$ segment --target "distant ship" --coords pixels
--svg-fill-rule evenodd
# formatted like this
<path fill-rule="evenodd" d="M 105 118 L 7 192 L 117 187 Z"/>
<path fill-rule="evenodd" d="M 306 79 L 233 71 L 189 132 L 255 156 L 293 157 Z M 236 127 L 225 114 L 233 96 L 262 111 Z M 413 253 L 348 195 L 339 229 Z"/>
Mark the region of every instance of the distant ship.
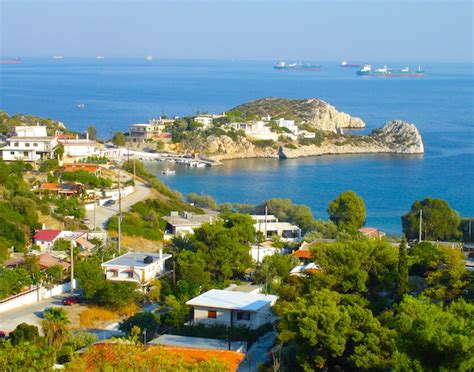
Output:
<path fill-rule="evenodd" d="M 86 106 L 82 103 L 80 104 L 79 104 L 76 106 L 80 109 L 84 109 L 85 107 Z"/>
<path fill-rule="evenodd" d="M 153 60 L 153 56 L 149 55 L 147 56 L 146 57 L 147 62 L 148 61 L 152 61 Z"/>
<path fill-rule="evenodd" d="M 0 59 L 0 63 L 19 63 L 21 62 L 20 58 L 16 57 L 18 58 L 8 59 Z"/>
<path fill-rule="evenodd" d="M 349 63 L 347 61 L 343 61 L 340 63 L 340 67 L 345 68 L 357 68 L 361 66 L 359 64 L 355 64 Z"/>
<path fill-rule="evenodd" d="M 96 59 L 98 60 L 102 60 L 106 57 L 102 56 L 96 56 Z"/>
<path fill-rule="evenodd" d="M 63 59 L 63 56 L 61 55 L 57 55 L 52 57 L 54 59 Z"/>
<path fill-rule="evenodd" d="M 383 68 L 373 69 L 370 64 L 364 64 L 356 73 L 357 75 L 366 76 L 387 76 L 391 77 L 404 76 L 424 76 L 424 70 L 421 69 L 420 65 L 417 70 L 411 70 L 407 67 L 400 69 L 396 70 L 385 66 Z"/>
<path fill-rule="evenodd" d="M 314 71 L 320 70 L 321 66 L 321 65 L 317 64 L 299 63 L 288 63 L 284 61 L 281 61 L 272 67 L 275 69 L 280 70 L 316 70 Z"/>

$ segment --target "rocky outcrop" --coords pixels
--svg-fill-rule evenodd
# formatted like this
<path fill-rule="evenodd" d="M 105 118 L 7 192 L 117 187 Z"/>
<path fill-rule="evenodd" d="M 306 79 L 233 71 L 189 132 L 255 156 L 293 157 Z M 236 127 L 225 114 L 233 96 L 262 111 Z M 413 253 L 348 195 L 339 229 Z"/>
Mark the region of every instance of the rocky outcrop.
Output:
<path fill-rule="evenodd" d="M 413 154 L 424 154 L 424 148 L 421 136 L 415 125 L 399 120 L 386 123 L 382 128 L 375 130 L 369 135 L 342 135 L 332 134 L 326 137 L 321 144 L 303 145 L 294 143 L 283 145 L 276 144 L 262 148 L 257 146 L 245 138 L 234 140 L 227 135 L 210 136 L 204 141 L 186 147 L 185 151 L 198 153 L 210 159 L 219 160 L 224 160 L 248 158 L 292 158 L 333 154 L 359 154 L 382 153 Z"/>
<path fill-rule="evenodd" d="M 402 121 L 398 120 L 386 123 L 383 127 L 374 131 L 368 136 L 341 136 L 337 138 L 324 141 L 320 146 L 313 145 L 305 146 L 299 146 L 295 149 L 282 146 L 279 151 L 279 156 L 283 158 L 292 158 L 330 154 L 359 154 L 382 153 L 413 154 L 424 154 L 424 145 L 420 134 L 415 125 Z"/>
<path fill-rule="evenodd" d="M 270 97 L 256 100 L 235 107 L 229 112 L 240 112 L 242 117 L 253 116 L 259 118 L 264 116 L 281 117 L 295 120 L 297 124 L 307 124 L 319 130 L 332 132 L 336 132 L 341 128 L 365 128 L 365 123 L 359 118 L 353 117 L 346 113 L 337 111 L 335 107 L 322 100 L 313 98 L 307 99 L 291 99 Z"/>

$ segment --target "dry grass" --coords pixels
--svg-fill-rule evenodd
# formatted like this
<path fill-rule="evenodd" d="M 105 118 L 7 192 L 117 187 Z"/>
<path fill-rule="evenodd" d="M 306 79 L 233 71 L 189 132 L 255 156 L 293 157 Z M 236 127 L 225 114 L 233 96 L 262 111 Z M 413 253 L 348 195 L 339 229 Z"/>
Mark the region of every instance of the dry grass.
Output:
<path fill-rule="evenodd" d="M 79 318 L 80 326 L 83 328 L 91 328 L 97 326 L 97 323 L 107 322 L 111 322 L 116 320 L 120 317 L 118 313 L 107 309 L 95 306 L 91 306 L 86 309 L 80 313 Z"/>
<path fill-rule="evenodd" d="M 62 222 L 58 220 L 51 216 L 46 215 L 42 215 L 38 210 L 38 222 L 41 224 L 45 224 L 46 227 L 50 229 L 56 229 L 60 230 L 64 227 L 63 226 Z"/>

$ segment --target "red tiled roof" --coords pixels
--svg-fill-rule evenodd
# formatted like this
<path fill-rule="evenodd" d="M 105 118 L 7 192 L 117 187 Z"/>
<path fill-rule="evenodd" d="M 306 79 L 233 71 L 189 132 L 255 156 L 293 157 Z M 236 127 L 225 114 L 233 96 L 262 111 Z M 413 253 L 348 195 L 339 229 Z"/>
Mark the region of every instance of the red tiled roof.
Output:
<path fill-rule="evenodd" d="M 52 241 L 62 232 L 59 230 L 37 230 L 34 235 L 34 237 L 33 237 L 35 241 Z"/>
<path fill-rule="evenodd" d="M 45 269 L 47 269 L 53 266 L 58 265 L 65 269 L 69 268 L 70 264 L 67 262 L 59 259 L 55 257 L 48 253 L 45 253 L 38 256 L 38 261 L 40 268 Z"/>
<path fill-rule="evenodd" d="M 299 249 L 292 253 L 293 256 L 298 258 L 302 258 L 309 259 L 313 258 L 312 253 L 310 250 L 303 250 Z"/>

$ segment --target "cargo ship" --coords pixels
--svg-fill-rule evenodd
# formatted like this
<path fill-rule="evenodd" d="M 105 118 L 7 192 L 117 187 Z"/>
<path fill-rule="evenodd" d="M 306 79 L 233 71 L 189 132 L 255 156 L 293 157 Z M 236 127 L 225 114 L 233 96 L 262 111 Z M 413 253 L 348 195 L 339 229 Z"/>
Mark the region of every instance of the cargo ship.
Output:
<path fill-rule="evenodd" d="M 421 69 L 420 65 L 417 70 L 411 70 L 407 67 L 398 70 L 389 68 L 390 67 L 385 66 L 381 68 L 376 69 L 372 69 L 371 64 L 366 64 L 361 67 L 356 73 L 357 75 L 366 76 L 387 76 L 391 77 L 404 76 L 424 76 L 424 70 Z"/>
<path fill-rule="evenodd" d="M 361 66 L 359 64 L 355 64 L 349 63 L 347 61 L 343 61 L 340 63 L 340 67 L 345 68 L 357 68 Z"/>
<path fill-rule="evenodd" d="M 289 63 L 282 61 L 281 61 L 272 67 L 275 69 L 280 70 L 311 70 L 316 71 L 321 69 L 321 65 L 317 64 L 301 63 Z"/>
<path fill-rule="evenodd" d="M 0 63 L 19 63 L 21 62 L 20 58 L 15 58 L 11 59 L 0 59 Z"/>

